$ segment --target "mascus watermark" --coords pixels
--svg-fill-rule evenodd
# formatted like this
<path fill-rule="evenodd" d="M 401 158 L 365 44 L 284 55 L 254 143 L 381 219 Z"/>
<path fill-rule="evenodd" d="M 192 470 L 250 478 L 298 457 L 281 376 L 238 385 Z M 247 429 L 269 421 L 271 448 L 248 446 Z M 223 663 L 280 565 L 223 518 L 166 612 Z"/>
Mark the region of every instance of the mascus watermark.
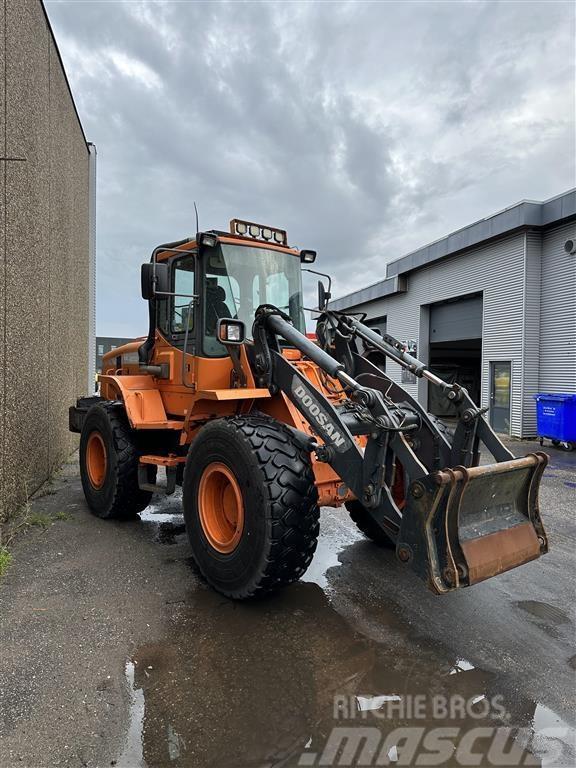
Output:
<path fill-rule="evenodd" d="M 333 728 L 321 751 L 306 750 L 300 755 L 299 766 L 441 766 L 447 764 L 455 766 L 524 766 L 557 765 L 556 760 L 562 753 L 562 745 L 555 740 L 566 738 L 566 728 L 544 728 L 539 734 L 545 738 L 545 763 L 541 751 L 537 758 L 525 749 L 533 732 L 528 728 L 486 727 L 463 728 L 450 726 L 430 728 L 419 726 L 398 727 L 386 732 L 375 726 L 340 726 Z"/>
<path fill-rule="evenodd" d="M 454 766 L 526 766 L 555 765 L 557 758 L 561 756 L 568 731 L 566 727 L 552 727 L 541 729 L 538 735 L 539 748 L 537 758 L 528 750 L 534 735 L 532 729 L 510 726 L 511 717 L 500 694 L 489 698 L 481 694 L 471 697 L 416 694 L 412 696 L 386 695 L 381 696 L 339 695 L 334 697 L 333 714 L 335 721 L 346 721 L 334 727 L 321 745 L 311 742 L 299 758 L 299 766 L 441 766 L 448 763 Z M 497 725 L 478 724 L 480 720 L 496 721 Z M 381 723 L 368 725 L 364 722 L 368 717 Z M 398 726 L 399 722 L 415 724 Z"/>

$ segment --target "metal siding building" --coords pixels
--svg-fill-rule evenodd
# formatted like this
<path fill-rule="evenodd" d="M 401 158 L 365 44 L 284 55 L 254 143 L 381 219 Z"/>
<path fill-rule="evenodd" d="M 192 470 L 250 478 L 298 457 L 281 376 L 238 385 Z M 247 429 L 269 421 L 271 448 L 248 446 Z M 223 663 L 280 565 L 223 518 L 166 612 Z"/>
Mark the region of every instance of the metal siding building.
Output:
<path fill-rule="evenodd" d="M 403 341 L 417 341 L 417 356 L 432 367 L 439 355 L 459 359 L 462 366 L 478 365 L 478 388 L 480 404 L 491 408 L 490 417 L 495 427 L 499 424 L 496 414 L 504 387 L 509 413 L 500 429 L 518 437 L 536 435 L 536 413 L 533 395 L 539 391 L 576 393 L 576 254 L 567 253 L 564 246 L 567 240 L 576 238 L 576 192 L 572 191 L 544 203 L 523 202 L 388 264 L 386 280 L 331 302 L 331 308 L 365 312 L 369 319 L 386 318 L 386 332 Z M 451 352 L 450 344 L 438 344 L 431 334 L 430 317 L 454 317 L 454 333 L 467 339 L 474 322 L 466 322 L 461 309 L 478 306 L 479 296 L 482 304 L 481 339 L 477 339 L 477 352 L 469 341 L 455 341 Z M 427 381 L 402 384 L 424 404 L 429 405 Z M 391 361 L 386 372 L 401 384 L 401 368 Z M 445 319 L 438 332 L 443 333 L 447 328 Z"/>
<path fill-rule="evenodd" d="M 575 228 L 573 223 L 545 232 L 542 238 L 540 330 L 540 355 L 539 390 L 544 391 L 557 392 L 561 391 L 576 392 L 576 255 L 567 254 L 563 244 L 570 238 L 575 239 Z"/>
<path fill-rule="evenodd" d="M 97 373 L 102 373 L 102 361 L 103 355 L 118 347 L 135 340 L 133 338 L 113 337 L 98 336 L 95 340 L 95 345 L 94 368 Z M 90 392 L 94 391 L 95 383 L 95 378 L 93 377 L 90 388 Z"/>

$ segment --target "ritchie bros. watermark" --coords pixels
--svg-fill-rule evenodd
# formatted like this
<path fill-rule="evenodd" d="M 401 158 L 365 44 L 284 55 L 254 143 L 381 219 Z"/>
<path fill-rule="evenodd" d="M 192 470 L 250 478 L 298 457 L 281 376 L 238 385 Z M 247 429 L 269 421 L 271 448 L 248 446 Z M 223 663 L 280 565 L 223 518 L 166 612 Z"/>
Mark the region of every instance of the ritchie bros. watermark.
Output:
<path fill-rule="evenodd" d="M 334 699 L 333 717 L 337 722 L 321 745 L 310 742 L 299 758 L 299 766 L 496 766 L 500 767 L 554 765 L 562 752 L 568 729 L 560 727 L 544 728 L 539 734 L 539 749 L 537 757 L 530 749 L 533 732 L 531 728 L 513 726 L 501 696 L 487 697 L 480 695 L 467 699 L 459 695 L 449 696 L 419 694 L 415 695 L 351 696 L 338 695 Z"/>

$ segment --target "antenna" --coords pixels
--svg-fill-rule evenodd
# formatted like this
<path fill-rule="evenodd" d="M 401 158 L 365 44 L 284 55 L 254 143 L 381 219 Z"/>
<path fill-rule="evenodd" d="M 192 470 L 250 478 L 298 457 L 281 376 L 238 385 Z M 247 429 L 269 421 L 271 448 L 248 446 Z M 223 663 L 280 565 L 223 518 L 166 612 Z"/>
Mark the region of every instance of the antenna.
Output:
<path fill-rule="evenodd" d="M 197 205 L 195 201 L 193 202 L 194 206 L 196 222 L 196 230 L 197 234 L 200 230 L 199 227 L 199 217 Z"/>

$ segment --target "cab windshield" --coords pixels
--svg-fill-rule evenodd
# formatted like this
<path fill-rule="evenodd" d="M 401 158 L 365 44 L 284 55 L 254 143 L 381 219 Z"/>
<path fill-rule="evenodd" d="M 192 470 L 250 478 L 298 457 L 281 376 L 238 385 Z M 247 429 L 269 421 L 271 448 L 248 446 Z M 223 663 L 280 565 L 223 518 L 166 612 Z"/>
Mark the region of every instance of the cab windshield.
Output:
<path fill-rule="evenodd" d="M 204 353 L 213 356 L 225 355 L 225 349 L 215 336 L 219 318 L 228 317 L 242 320 L 245 324 L 247 337 L 251 338 L 255 310 L 262 304 L 271 304 L 290 315 L 295 327 L 305 333 L 305 321 L 303 312 L 300 261 L 296 255 L 274 250 L 244 245 L 220 244 L 206 251 L 205 268 L 204 337 L 203 341 Z"/>

